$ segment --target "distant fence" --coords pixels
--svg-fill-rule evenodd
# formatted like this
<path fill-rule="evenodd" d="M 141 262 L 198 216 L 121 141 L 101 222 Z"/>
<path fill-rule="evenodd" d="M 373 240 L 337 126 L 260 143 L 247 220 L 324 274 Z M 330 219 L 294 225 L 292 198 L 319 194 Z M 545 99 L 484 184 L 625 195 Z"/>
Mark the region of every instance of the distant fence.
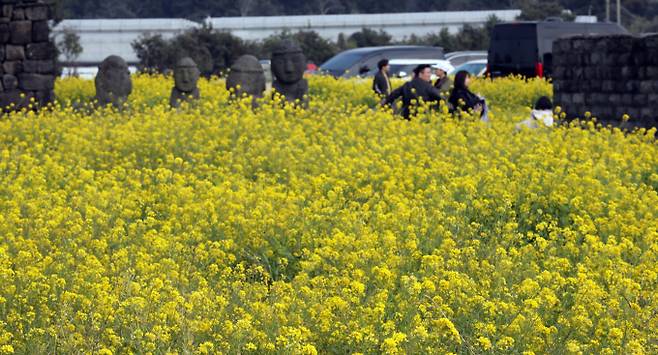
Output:
<path fill-rule="evenodd" d="M 554 43 L 553 52 L 554 60 L 553 81 L 555 102 L 571 117 L 584 117 L 587 111 L 604 124 L 622 125 L 626 127 L 658 127 L 658 42 L 658 35 L 639 37 L 627 35 L 608 35 L 606 36 L 577 36 L 560 39 Z M 630 122 L 621 122 L 624 114 L 630 115 Z"/>

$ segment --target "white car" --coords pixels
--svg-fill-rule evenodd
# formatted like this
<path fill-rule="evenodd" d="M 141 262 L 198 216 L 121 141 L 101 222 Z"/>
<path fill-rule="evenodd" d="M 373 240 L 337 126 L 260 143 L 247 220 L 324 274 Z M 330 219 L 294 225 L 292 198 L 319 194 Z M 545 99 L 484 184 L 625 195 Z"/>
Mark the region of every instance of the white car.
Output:
<path fill-rule="evenodd" d="M 467 62 L 455 68 L 450 74 L 453 75 L 462 70 L 469 72 L 472 76 L 480 77 L 485 76 L 487 68 L 487 62 L 486 58 L 481 60 L 475 60 Z"/>
<path fill-rule="evenodd" d="M 422 64 L 435 65 L 443 63 L 448 64 L 450 63 L 446 60 L 440 59 L 393 59 L 389 60 L 389 67 L 390 65 L 389 73 L 390 77 L 396 77 L 401 78 L 410 79 L 413 73 L 414 68 Z M 433 81 L 435 79 L 435 75 L 433 73 L 432 77 Z M 373 75 L 377 72 L 373 72 L 372 75 Z"/>
<path fill-rule="evenodd" d="M 454 52 L 446 53 L 445 57 L 452 65 L 456 67 L 470 61 L 481 60 L 486 60 L 488 57 L 488 53 L 485 51 L 460 51 Z"/>

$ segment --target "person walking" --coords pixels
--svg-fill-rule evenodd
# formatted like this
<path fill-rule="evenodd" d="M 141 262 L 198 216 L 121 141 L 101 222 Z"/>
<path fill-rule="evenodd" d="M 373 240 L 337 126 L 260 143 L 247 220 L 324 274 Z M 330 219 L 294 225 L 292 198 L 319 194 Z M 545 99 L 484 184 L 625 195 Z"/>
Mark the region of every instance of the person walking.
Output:
<path fill-rule="evenodd" d="M 452 87 L 453 83 L 448 74 L 455 69 L 448 61 L 442 61 L 431 66 L 435 71 L 437 79 L 434 84 L 434 87 L 438 89 L 446 98 L 449 94 Z"/>
<path fill-rule="evenodd" d="M 403 116 L 406 120 L 410 120 L 412 116 L 415 116 L 417 112 L 417 105 L 421 100 L 426 103 L 433 102 L 439 103 L 442 98 L 439 91 L 431 84 L 431 67 L 427 64 L 421 64 L 414 69 L 414 78 L 395 90 L 382 101 L 381 105 L 390 105 L 398 99 L 402 98 L 402 112 Z"/>
<path fill-rule="evenodd" d="M 373 83 L 373 89 L 378 96 L 384 97 L 388 96 L 391 91 L 391 85 L 389 77 L 389 71 L 390 67 L 388 59 L 383 59 L 378 62 L 378 71 L 374 78 Z"/>

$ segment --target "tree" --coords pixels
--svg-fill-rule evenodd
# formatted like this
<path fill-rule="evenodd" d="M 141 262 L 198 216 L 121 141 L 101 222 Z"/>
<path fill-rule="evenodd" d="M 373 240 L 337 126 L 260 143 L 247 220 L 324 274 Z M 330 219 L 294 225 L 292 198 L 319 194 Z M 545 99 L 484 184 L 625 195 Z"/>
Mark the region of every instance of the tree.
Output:
<path fill-rule="evenodd" d="M 255 5 L 256 1 L 257 0 L 237 0 L 236 3 L 238 10 L 239 16 L 241 17 L 245 17 L 249 15 L 250 15 L 251 11 Z"/>
<path fill-rule="evenodd" d="M 149 72 L 163 72 L 168 68 L 172 68 L 170 59 L 172 50 L 170 43 L 164 39 L 161 35 L 149 35 L 147 34 L 140 37 L 131 44 L 140 62 L 139 67 L 140 71 Z"/>
<path fill-rule="evenodd" d="M 84 50 L 80 44 L 80 37 L 73 30 L 69 28 L 65 28 L 62 32 L 62 38 L 58 41 L 56 45 L 58 50 L 64 57 L 67 65 L 71 66 L 73 62 L 75 62 L 82 52 Z M 72 71 L 70 68 L 68 75 L 77 76 L 77 67 L 74 66 Z"/>
<path fill-rule="evenodd" d="M 558 1 L 525 0 L 521 0 L 516 4 L 521 10 L 522 12 L 518 19 L 523 20 L 533 21 L 537 20 L 543 20 L 549 17 L 561 17 L 564 9 Z"/>
<path fill-rule="evenodd" d="M 272 49 L 276 46 L 278 42 L 284 39 L 291 39 L 299 44 L 308 61 L 318 64 L 322 63 L 336 54 L 339 50 L 336 44 L 323 38 L 316 31 L 299 31 L 296 33 L 284 32 L 270 36 L 262 42 L 260 56 L 264 58 L 270 57 Z"/>
<path fill-rule="evenodd" d="M 140 70 L 148 72 L 165 72 L 169 69 L 173 69 L 176 63 L 180 58 L 189 56 L 195 61 L 203 75 L 207 76 L 220 74 L 228 68 L 239 56 L 249 53 L 257 53 L 261 50 L 257 44 L 244 41 L 226 32 L 217 31 L 204 24 L 202 27 L 190 29 L 167 41 L 159 35 L 146 35 L 131 43 L 140 61 Z"/>
<path fill-rule="evenodd" d="M 343 7 L 339 0 L 314 0 L 312 8 L 313 13 L 318 13 L 323 15 L 333 13 L 337 13 L 341 11 Z"/>
<path fill-rule="evenodd" d="M 391 43 L 392 36 L 382 30 L 377 31 L 372 29 L 367 28 L 363 28 L 360 32 L 356 32 L 351 35 L 349 39 L 351 41 L 355 44 L 356 47 L 360 47 L 381 46 L 390 45 Z"/>

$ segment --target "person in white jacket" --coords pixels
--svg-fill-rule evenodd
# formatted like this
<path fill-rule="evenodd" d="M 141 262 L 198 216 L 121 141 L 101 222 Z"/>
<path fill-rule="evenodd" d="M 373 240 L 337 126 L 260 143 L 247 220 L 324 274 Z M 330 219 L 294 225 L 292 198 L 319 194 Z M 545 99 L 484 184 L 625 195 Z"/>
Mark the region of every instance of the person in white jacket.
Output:
<path fill-rule="evenodd" d="M 541 96 L 537 101 L 534 106 L 534 108 L 531 112 L 530 118 L 525 120 L 521 122 L 516 125 L 516 131 L 520 130 L 524 128 L 533 129 L 545 126 L 546 127 L 552 127 L 554 123 L 553 110 L 553 105 L 550 99 L 545 96 Z"/>

